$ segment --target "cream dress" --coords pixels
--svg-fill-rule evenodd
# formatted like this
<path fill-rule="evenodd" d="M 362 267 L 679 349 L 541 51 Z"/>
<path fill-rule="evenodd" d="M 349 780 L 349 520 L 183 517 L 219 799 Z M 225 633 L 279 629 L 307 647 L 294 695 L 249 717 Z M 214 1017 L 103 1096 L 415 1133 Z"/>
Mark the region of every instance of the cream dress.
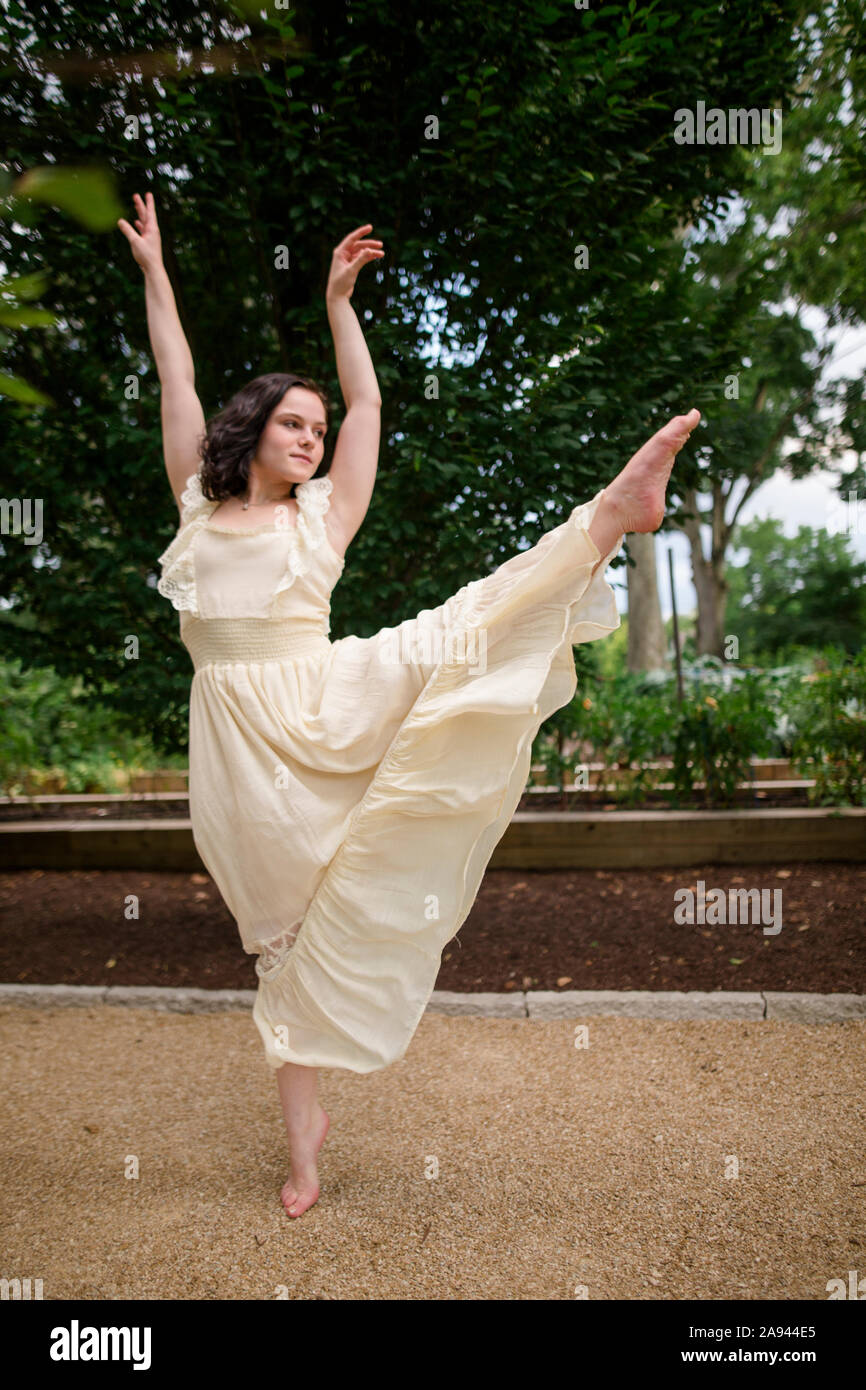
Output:
<path fill-rule="evenodd" d="M 180 635 L 193 661 L 189 724 L 190 812 L 195 846 L 237 923 L 244 950 L 257 956 L 258 987 L 253 1015 L 271 1068 L 287 1062 L 369 1073 L 403 1057 L 433 991 L 443 950 L 469 914 L 491 854 L 504 832 L 528 780 L 532 741 L 544 720 L 572 699 L 577 684 L 572 645 L 606 636 L 620 625 L 613 594 L 603 575 L 624 537 L 602 558 L 587 531 L 602 493 L 574 509 L 566 521 L 439 605 L 371 637 L 330 640 L 330 598 L 346 564 L 330 543 L 325 520 L 333 484 L 326 475 L 297 486 L 298 521 L 238 531 L 210 522 L 219 503 L 205 499 L 198 473 L 186 481 L 179 532 L 160 558 L 159 592 L 180 612 Z"/>

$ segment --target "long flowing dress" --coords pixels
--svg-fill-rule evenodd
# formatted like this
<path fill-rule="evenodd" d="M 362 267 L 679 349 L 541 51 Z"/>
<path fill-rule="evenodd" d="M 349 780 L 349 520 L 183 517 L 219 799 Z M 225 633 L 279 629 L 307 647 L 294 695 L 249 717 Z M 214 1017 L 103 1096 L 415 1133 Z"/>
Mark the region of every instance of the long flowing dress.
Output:
<path fill-rule="evenodd" d="M 237 923 L 244 950 L 257 956 L 258 986 L 253 1014 L 270 1068 L 288 1062 L 368 1073 L 403 1057 L 433 991 L 443 950 L 467 917 L 496 844 L 504 833 L 527 782 L 533 741 L 542 722 L 573 698 L 577 682 L 572 645 L 601 638 L 620 626 L 614 596 L 603 575 L 624 537 L 602 558 L 588 531 L 601 491 L 538 541 L 434 607 L 368 638 L 330 639 L 330 598 L 346 564 L 331 544 L 325 520 L 333 484 L 326 475 L 297 486 L 297 522 L 231 530 L 210 519 L 219 504 L 204 497 L 198 472 L 186 481 L 178 532 L 160 558 L 159 591 L 180 612 L 180 634 L 195 667 L 190 690 L 189 767 L 190 814 L 195 847 Z"/>

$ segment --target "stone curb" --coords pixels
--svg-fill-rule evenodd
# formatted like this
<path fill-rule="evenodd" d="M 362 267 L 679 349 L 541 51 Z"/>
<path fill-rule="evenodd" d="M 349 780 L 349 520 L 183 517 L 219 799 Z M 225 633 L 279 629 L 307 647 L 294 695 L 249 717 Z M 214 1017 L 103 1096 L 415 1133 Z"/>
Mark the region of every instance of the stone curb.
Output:
<path fill-rule="evenodd" d="M 599 991 L 528 992 L 526 996 L 528 1017 L 543 1020 L 589 1015 L 613 1014 L 625 1017 L 667 1019 L 762 1019 L 766 1017 L 764 996 L 757 992 L 721 992 Z"/>
<path fill-rule="evenodd" d="M 600 991 L 541 991 L 467 994 L 434 990 L 426 1011 L 451 1016 L 517 1018 L 541 1021 L 602 1015 L 663 1020 L 703 1020 L 726 1019 L 770 1020 L 811 1024 L 866 1018 L 866 995 L 768 992 L 720 992 Z M 102 1004 L 184 1013 L 211 1013 L 252 1010 L 256 990 L 208 990 L 188 988 L 0 984 L 0 1004 L 38 1007 L 89 1006 Z"/>

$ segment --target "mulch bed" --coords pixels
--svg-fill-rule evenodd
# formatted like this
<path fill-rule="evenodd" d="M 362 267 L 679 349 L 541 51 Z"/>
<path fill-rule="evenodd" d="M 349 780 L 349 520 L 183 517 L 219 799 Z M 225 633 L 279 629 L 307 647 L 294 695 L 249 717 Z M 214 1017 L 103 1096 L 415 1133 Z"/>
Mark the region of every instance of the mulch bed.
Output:
<path fill-rule="evenodd" d="M 0 822 L 69 821 L 87 821 L 159 819 L 189 819 L 189 803 L 185 797 L 161 801 L 131 801 L 102 805 L 42 805 L 21 800 L 13 804 L 0 804 Z M 674 804 L 665 796 L 644 796 L 639 805 L 630 805 L 625 799 L 613 801 L 609 794 L 585 790 L 577 792 L 523 793 L 516 810 L 534 812 L 638 810 L 666 810 Z M 757 792 L 743 787 L 736 794 L 730 809 L 746 809 L 807 808 L 806 790 L 770 789 Z M 699 794 L 681 798 L 676 809 L 693 810 L 716 809 Z"/>
<path fill-rule="evenodd" d="M 467 921 L 445 949 L 436 988 L 462 992 L 520 989 L 757 990 L 860 993 L 866 991 L 866 867 L 843 862 L 799 865 L 706 866 L 679 870 L 489 870 Z M 9 983 L 149 985 L 255 989 L 254 957 L 243 952 L 234 922 L 209 876 L 185 872 L 20 870 L 0 874 L 0 980 Z M 700 879 L 710 888 L 782 889 L 783 928 L 776 936 L 764 936 L 761 923 L 718 926 L 678 925 L 673 921 L 675 889 L 694 887 Z M 126 920 L 123 909 L 130 893 L 139 897 L 139 920 Z"/>
<path fill-rule="evenodd" d="M 125 821 L 147 819 L 189 819 L 189 804 L 186 798 L 180 797 L 176 800 L 154 801 L 131 801 L 102 806 L 82 804 L 78 805 L 58 804 L 48 806 L 20 801 L 14 804 L 0 804 L 0 822 L 75 821 Z"/>

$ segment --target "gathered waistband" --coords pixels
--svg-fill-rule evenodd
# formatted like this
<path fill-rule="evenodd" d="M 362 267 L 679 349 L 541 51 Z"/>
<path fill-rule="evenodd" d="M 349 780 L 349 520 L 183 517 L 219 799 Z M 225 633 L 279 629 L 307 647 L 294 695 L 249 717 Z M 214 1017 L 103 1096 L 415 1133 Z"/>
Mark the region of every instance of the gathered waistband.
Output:
<path fill-rule="evenodd" d="M 330 647 L 329 637 L 318 625 L 293 619 L 205 619 L 193 618 L 184 624 L 180 635 L 192 659 L 195 670 L 213 663 L 251 663 L 283 660 L 326 653 Z"/>

